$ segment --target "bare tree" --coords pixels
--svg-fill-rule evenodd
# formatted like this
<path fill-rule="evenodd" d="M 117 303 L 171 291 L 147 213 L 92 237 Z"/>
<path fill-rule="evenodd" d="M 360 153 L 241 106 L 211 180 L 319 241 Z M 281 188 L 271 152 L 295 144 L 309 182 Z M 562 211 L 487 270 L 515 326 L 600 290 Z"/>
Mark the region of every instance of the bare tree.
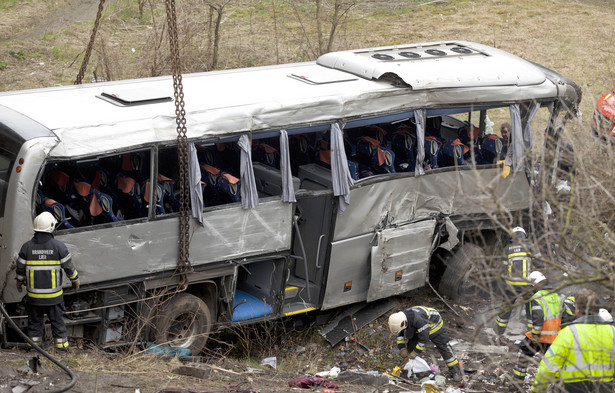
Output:
<path fill-rule="evenodd" d="M 206 1 L 206 5 L 210 7 L 210 21 L 214 22 L 210 26 L 210 39 L 212 39 L 211 50 L 211 56 L 210 69 L 214 69 L 217 67 L 219 55 L 220 29 L 225 11 L 225 7 L 229 4 L 231 0 L 227 0 L 223 2 L 214 2 Z M 215 13 L 215 20 L 213 20 L 213 13 Z"/>

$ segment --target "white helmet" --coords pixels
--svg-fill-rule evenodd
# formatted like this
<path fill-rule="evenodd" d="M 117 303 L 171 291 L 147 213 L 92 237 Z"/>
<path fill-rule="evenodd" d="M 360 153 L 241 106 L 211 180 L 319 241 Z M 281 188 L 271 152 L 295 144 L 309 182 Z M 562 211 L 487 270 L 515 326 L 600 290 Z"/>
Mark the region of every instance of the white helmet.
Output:
<path fill-rule="evenodd" d="M 528 277 L 528 278 L 531 283 L 535 285 L 539 284 L 541 282 L 546 280 L 546 278 L 543 273 L 542 273 L 538 271 L 532 271 Z"/>
<path fill-rule="evenodd" d="M 512 233 L 513 237 L 515 235 L 520 238 L 523 237 L 523 238 L 527 238 L 527 235 L 525 231 L 522 227 L 516 226 L 518 227 L 513 228 Z"/>
<path fill-rule="evenodd" d="M 605 309 L 600 307 L 598 315 L 606 322 L 610 323 L 613 322 L 613 318 L 611 314 Z"/>
<path fill-rule="evenodd" d="M 400 311 L 393 314 L 389 316 L 388 322 L 390 331 L 394 334 L 397 334 L 403 330 L 408 326 L 407 318 L 404 312 Z"/>
<path fill-rule="evenodd" d="M 52 233 L 55 229 L 57 222 L 56 218 L 49 212 L 44 212 L 35 217 L 33 224 L 34 224 L 34 232 L 43 232 Z"/>

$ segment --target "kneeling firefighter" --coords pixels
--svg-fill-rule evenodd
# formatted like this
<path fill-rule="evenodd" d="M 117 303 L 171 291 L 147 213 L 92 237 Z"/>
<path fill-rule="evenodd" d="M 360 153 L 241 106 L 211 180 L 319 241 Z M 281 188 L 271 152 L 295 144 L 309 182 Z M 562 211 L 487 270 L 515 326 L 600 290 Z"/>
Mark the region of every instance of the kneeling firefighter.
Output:
<path fill-rule="evenodd" d="M 397 336 L 397 344 L 402 357 L 413 359 L 424 351 L 428 339 L 433 342 L 443 358 L 447 366 L 454 381 L 461 381 L 463 375 L 463 371 L 457 359 L 449 342 L 450 339 L 446 329 L 443 325 L 443 320 L 437 310 L 428 307 L 420 306 L 415 306 L 391 315 L 388 322 L 390 331 Z"/>

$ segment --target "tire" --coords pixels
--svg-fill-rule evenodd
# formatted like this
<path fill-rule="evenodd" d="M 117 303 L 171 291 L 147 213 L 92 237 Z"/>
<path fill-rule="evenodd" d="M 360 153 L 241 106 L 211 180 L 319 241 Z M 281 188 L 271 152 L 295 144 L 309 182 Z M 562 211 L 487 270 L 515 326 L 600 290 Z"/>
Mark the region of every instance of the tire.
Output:
<path fill-rule="evenodd" d="M 440 294 L 458 302 L 468 300 L 480 294 L 480 283 L 476 281 L 483 277 L 477 274 L 480 267 L 484 265 L 485 255 L 481 247 L 471 243 L 466 243 L 459 248 L 447 262 L 447 266 L 442 276 L 439 287 Z"/>
<path fill-rule="evenodd" d="M 188 293 L 179 293 L 166 301 L 161 307 L 156 330 L 156 343 L 161 344 L 191 349 L 195 356 L 203 350 L 208 339 L 212 324 L 212 320 L 211 313 L 207 305 L 204 301 L 197 297 Z"/>

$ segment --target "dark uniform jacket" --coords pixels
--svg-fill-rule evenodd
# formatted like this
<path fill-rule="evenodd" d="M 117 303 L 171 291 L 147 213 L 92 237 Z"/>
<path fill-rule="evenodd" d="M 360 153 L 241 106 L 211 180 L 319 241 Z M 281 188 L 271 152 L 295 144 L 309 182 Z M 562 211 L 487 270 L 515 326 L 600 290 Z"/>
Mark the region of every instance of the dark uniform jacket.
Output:
<path fill-rule="evenodd" d="M 18 255 L 16 273 L 16 280 L 26 283 L 28 302 L 33 305 L 46 306 L 63 303 L 62 276 L 63 269 L 71 281 L 78 280 L 78 274 L 71 261 L 71 255 L 64 243 L 55 239 L 51 233 L 41 232 L 35 232 L 34 237 L 23 245 Z"/>
<path fill-rule="evenodd" d="M 512 238 L 505 250 L 507 261 L 507 265 L 508 269 L 506 282 L 511 285 L 526 285 L 530 284 L 525 280 L 533 270 L 534 259 L 541 256 L 540 252 L 535 250 L 529 241 Z M 543 264 L 538 264 L 539 269 Z"/>
<path fill-rule="evenodd" d="M 400 333 L 408 340 L 407 346 L 409 350 L 413 350 L 418 354 L 424 351 L 427 343 L 430 337 L 438 335 L 442 331 L 443 321 L 438 311 L 432 308 L 420 306 L 415 306 L 404 311 L 407 319 L 408 325 L 405 330 Z"/>

